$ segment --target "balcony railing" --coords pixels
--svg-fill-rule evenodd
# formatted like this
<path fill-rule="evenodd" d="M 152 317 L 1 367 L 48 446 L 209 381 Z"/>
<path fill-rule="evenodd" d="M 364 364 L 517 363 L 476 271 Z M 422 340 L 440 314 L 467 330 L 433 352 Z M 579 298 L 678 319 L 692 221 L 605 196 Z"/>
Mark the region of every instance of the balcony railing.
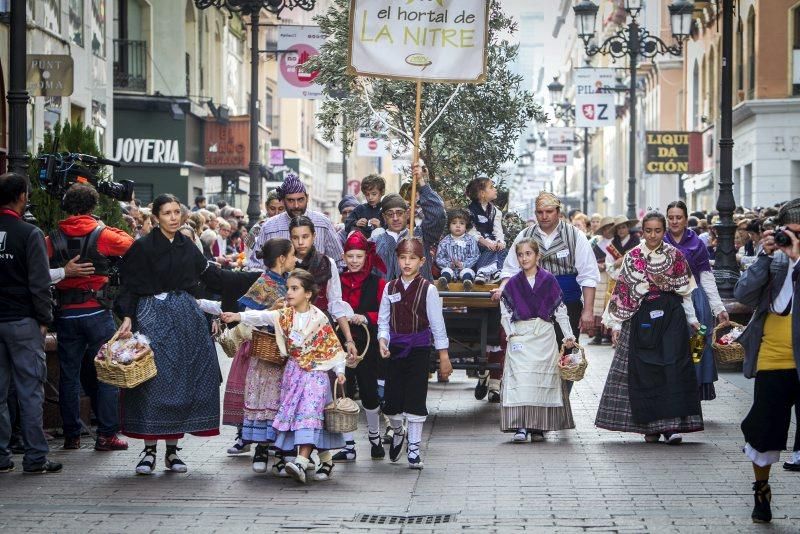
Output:
<path fill-rule="evenodd" d="M 138 92 L 147 92 L 147 41 L 126 40 L 114 39 L 114 89 L 118 90 Z"/>

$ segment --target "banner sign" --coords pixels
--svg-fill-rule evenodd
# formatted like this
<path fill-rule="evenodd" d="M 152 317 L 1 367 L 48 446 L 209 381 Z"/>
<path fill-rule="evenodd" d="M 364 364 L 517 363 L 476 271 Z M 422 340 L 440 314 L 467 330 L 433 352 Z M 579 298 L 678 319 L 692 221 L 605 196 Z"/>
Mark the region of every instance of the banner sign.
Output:
<path fill-rule="evenodd" d="M 382 158 L 388 156 L 389 152 L 387 148 L 388 138 L 379 134 L 376 134 L 368 130 L 358 130 L 357 135 L 357 156 L 364 157 L 371 157 Z"/>
<path fill-rule="evenodd" d="M 573 128 L 565 127 L 550 127 L 547 132 L 547 161 L 548 165 L 558 167 L 568 166 L 573 164 L 573 148 L 575 136 Z"/>
<path fill-rule="evenodd" d="M 646 132 L 646 156 L 645 171 L 649 174 L 694 174 L 702 172 L 703 168 L 702 157 L 702 134 L 698 132 Z"/>
<path fill-rule="evenodd" d="M 348 73 L 360 76 L 445 82 L 466 82 L 479 83 L 485 81 L 487 64 L 489 0 L 350 0 L 350 39 Z"/>
<path fill-rule="evenodd" d="M 302 65 L 312 57 L 319 54 L 319 49 L 325 39 L 318 26 L 302 26 L 287 25 L 279 27 L 278 50 L 285 51 L 279 54 L 278 65 L 278 90 L 280 98 L 318 99 L 322 97 L 322 85 L 315 82 L 318 71 L 308 73 L 301 69 Z"/>
<path fill-rule="evenodd" d="M 614 126 L 616 121 L 616 101 L 613 89 L 616 84 L 615 68 L 579 68 L 574 71 L 575 88 L 576 126 L 582 128 Z"/>
<path fill-rule="evenodd" d="M 32 96 L 69 96 L 73 94 L 74 78 L 74 61 L 69 55 L 48 55 L 28 54 L 27 59 L 26 85 L 28 93 Z"/>

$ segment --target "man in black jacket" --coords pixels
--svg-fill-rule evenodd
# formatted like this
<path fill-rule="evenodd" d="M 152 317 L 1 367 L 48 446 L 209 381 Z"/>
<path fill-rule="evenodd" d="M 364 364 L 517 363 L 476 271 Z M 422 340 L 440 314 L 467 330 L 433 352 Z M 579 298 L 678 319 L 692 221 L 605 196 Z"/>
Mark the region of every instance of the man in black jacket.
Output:
<path fill-rule="evenodd" d="M 11 432 L 11 426 L 7 404 L 8 389 L 13 378 L 20 406 L 21 422 L 25 445 L 23 473 L 49 473 L 61 471 L 61 463 L 48 461 L 46 457 L 49 450 L 42 426 L 43 420 L 44 388 L 47 373 L 44 349 L 44 340 L 47 327 L 53 320 L 51 303 L 49 266 L 44 237 L 40 229 L 21 220 L 28 200 L 27 180 L 19 174 L 10 173 L 0 176 L 0 474 L 15 469 L 8 448 Z"/>

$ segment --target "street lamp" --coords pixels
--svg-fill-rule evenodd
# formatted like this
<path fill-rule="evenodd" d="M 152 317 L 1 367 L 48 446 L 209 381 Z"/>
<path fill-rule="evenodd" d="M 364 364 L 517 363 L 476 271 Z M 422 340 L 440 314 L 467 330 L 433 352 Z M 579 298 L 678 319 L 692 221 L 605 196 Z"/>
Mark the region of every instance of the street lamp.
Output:
<path fill-rule="evenodd" d="M 249 172 L 250 182 L 247 212 L 249 223 L 251 227 L 258 222 L 261 212 L 261 182 L 260 163 L 258 159 L 258 110 L 257 105 L 259 92 L 258 75 L 259 55 L 260 51 L 258 41 L 260 12 L 263 9 L 279 17 L 284 9 L 292 10 L 296 8 L 306 11 L 311 11 L 315 6 L 317 0 L 194 0 L 196 7 L 201 10 L 213 7 L 227 10 L 230 15 L 237 14 L 250 17 L 251 35 L 251 84 L 249 108 L 250 122 L 250 151 Z"/>
<path fill-rule="evenodd" d="M 630 74 L 629 87 L 630 115 L 629 150 L 629 171 L 627 201 L 627 215 L 630 220 L 636 218 L 636 137 L 637 71 L 639 57 L 653 58 L 659 55 L 681 56 L 683 51 L 683 42 L 690 37 L 693 3 L 686 0 L 675 0 L 669 7 L 672 34 L 677 44 L 669 45 L 658 37 L 651 35 L 647 29 L 640 26 L 636 17 L 642 8 L 643 0 L 624 0 L 623 7 L 630 19 L 630 23 L 599 45 L 590 42 L 594 39 L 598 8 L 591 0 L 582 0 L 572 8 L 575 15 L 577 33 L 584 43 L 586 54 L 591 57 L 598 54 L 609 55 L 615 59 L 628 57 Z"/>

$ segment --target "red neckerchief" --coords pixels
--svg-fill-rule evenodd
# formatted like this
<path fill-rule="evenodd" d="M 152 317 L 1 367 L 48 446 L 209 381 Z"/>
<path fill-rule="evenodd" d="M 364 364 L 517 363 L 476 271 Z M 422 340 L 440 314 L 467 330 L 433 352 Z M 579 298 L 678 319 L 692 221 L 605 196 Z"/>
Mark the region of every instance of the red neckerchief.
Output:
<path fill-rule="evenodd" d="M 18 219 L 22 219 L 21 218 L 20 214 L 15 211 L 5 208 L 0 208 L 0 214 L 3 214 L 12 216 Z"/>

